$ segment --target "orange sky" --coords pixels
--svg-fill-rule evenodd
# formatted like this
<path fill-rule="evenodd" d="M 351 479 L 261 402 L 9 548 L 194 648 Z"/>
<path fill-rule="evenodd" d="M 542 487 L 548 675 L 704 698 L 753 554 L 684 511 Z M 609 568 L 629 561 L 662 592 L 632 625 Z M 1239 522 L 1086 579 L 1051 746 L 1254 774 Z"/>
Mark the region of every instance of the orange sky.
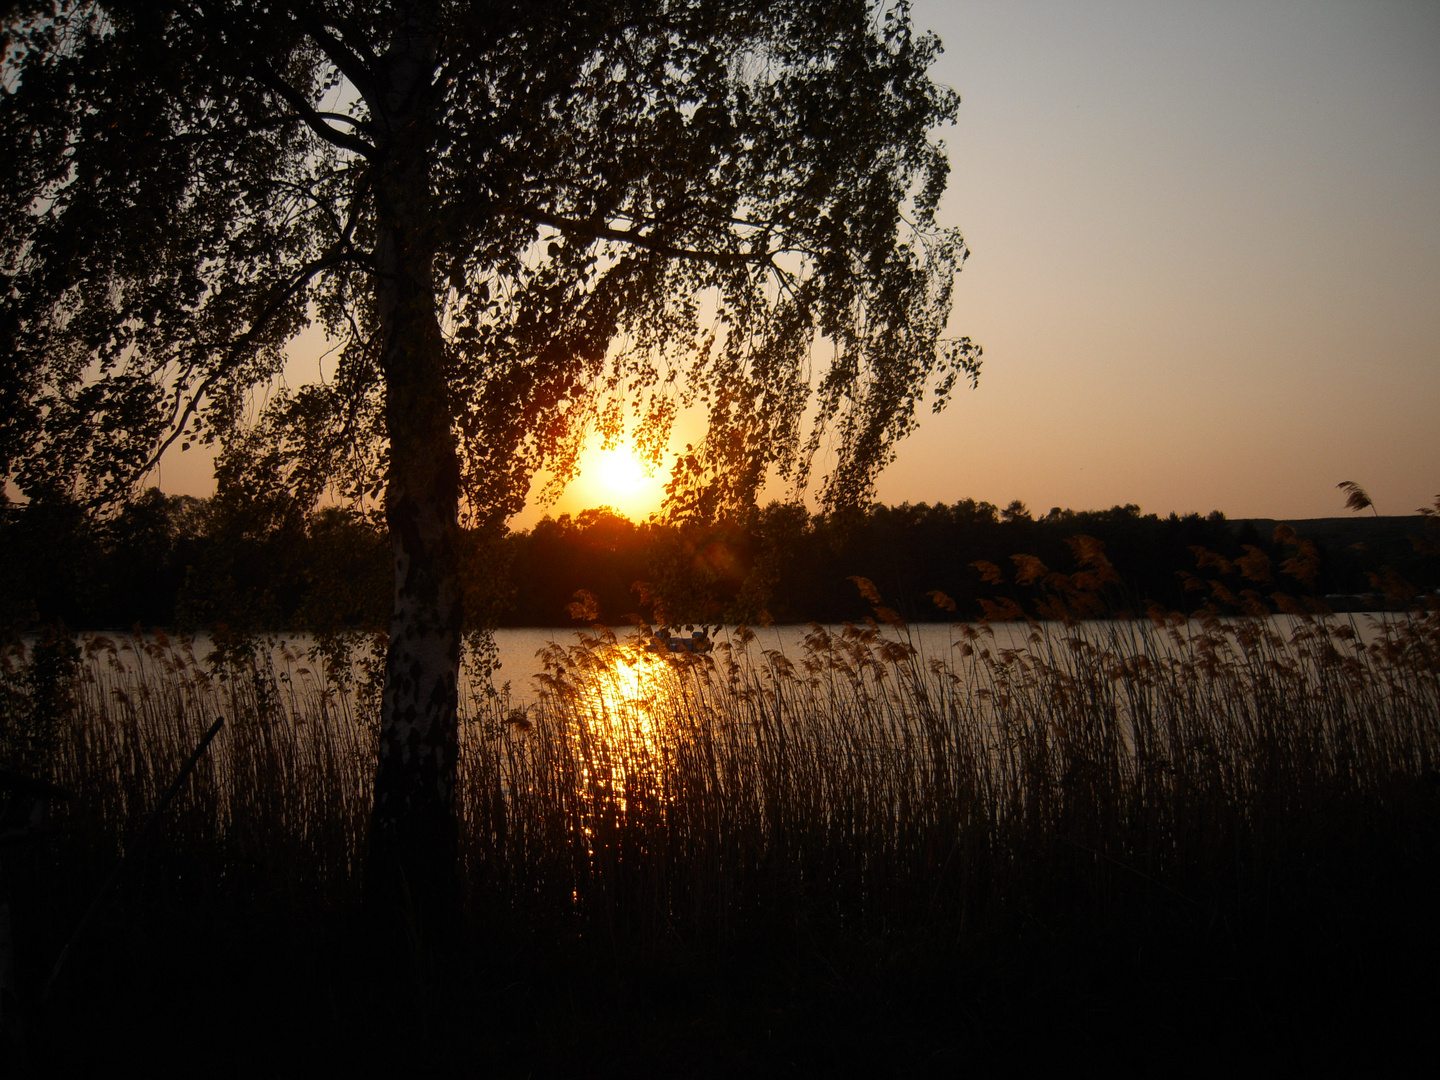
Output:
<path fill-rule="evenodd" d="M 1440 5 L 1432 2 L 1078 2 L 1074 0 L 916 1 L 915 21 L 939 32 L 947 48 L 934 74 L 963 94 L 959 123 L 944 133 L 954 170 L 941 218 L 963 228 L 973 254 L 958 283 L 952 329 L 984 344 L 985 364 L 979 390 L 959 394 L 945 415 L 927 417 L 878 485 L 881 501 L 1025 500 L 1036 511 L 1138 502 L 1146 511 L 1222 510 L 1230 516 L 1305 517 L 1345 513 L 1336 482 L 1353 478 L 1369 490 L 1381 513 L 1411 513 L 1440 494 L 1440 64 Z M 552 508 L 532 507 L 514 524 L 604 501 L 643 517 L 645 498 L 609 491 L 587 478 Z M 166 462 L 165 489 L 205 493 L 204 461 Z"/>

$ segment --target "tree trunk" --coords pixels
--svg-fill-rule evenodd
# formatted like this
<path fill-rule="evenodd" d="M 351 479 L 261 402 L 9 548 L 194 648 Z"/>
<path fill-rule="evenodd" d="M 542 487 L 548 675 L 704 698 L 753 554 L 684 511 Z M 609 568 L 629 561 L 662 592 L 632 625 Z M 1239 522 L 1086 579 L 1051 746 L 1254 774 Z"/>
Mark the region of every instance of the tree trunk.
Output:
<path fill-rule="evenodd" d="M 374 909 L 411 915 L 420 928 L 453 910 L 458 891 L 455 795 L 458 751 L 457 688 L 463 615 L 457 565 L 459 468 L 446 383 L 442 336 L 437 317 L 433 272 L 435 242 L 430 204 L 431 154 L 428 113 L 435 67 L 434 19 L 430 4 L 404 8 L 400 33 L 378 65 L 383 84 L 372 106 L 381 152 L 374 169 L 377 214 L 376 293 L 381 335 L 389 456 L 385 509 L 393 553 L 394 586 L 366 879 L 366 900 Z"/>

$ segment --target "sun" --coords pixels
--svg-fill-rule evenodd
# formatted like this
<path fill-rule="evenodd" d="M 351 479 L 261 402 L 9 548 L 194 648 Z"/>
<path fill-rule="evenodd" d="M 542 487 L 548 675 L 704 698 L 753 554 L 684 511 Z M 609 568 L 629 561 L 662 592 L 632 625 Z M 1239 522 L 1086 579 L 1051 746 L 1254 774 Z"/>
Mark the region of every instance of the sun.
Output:
<path fill-rule="evenodd" d="M 632 496 L 650 483 L 652 478 L 647 475 L 644 467 L 631 452 L 625 449 L 602 450 L 594 463 L 597 479 L 602 487 L 617 496 Z"/>
<path fill-rule="evenodd" d="M 609 448 L 590 446 L 582 453 L 579 463 L 579 474 L 574 485 L 568 488 L 557 509 L 572 514 L 587 508 L 606 507 L 637 522 L 658 510 L 664 502 L 666 477 L 658 467 L 646 464 L 628 443 L 620 443 Z"/>

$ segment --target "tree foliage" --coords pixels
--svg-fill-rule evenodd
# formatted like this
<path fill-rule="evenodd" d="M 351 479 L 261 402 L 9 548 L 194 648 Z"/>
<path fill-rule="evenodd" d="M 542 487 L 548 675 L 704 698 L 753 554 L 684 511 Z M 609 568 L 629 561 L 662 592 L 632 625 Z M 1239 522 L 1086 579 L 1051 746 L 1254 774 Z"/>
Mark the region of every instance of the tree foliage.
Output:
<path fill-rule="evenodd" d="M 799 0 L 739 5 L 703 0 L 573 3 L 275 3 L 32 0 L 12 5 L 4 26 L 4 93 L 0 97 L 1 274 L 0 474 L 28 492 L 60 484 L 95 502 L 125 495 L 166 445 L 218 439 L 245 461 L 261 440 L 283 457 L 284 482 L 312 502 L 328 484 L 352 498 L 380 492 L 388 453 L 381 299 L 387 172 L 408 154 L 421 172 L 411 237 L 443 336 L 443 381 L 434 405 L 458 441 L 468 509 L 479 519 L 501 520 L 520 505 L 538 468 L 567 480 L 586 436 L 631 437 L 658 463 L 680 412 L 703 410 L 709 430 L 676 464 L 674 509 L 710 513 L 751 503 L 768 469 L 803 488 L 826 430 L 835 456 L 823 493 L 834 504 L 864 497 L 930 383 L 937 407 L 980 358 L 968 340 L 940 341 L 964 242 L 933 219 L 946 177 L 945 150 L 930 134 L 952 116 L 958 99 L 926 76 L 939 43 L 912 30 L 905 4 Z M 321 381 L 277 387 L 287 341 L 312 320 L 324 326 L 335 351 Z M 397 103 L 395 68 L 413 62 L 415 40 L 428 67 Z M 257 421 L 252 389 L 269 385 Z"/>
<path fill-rule="evenodd" d="M 1237 595 L 1255 584 L 1246 566 L 1263 562 L 1283 585 L 1291 546 L 1274 538 L 1278 522 L 1229 521 L 1217 514 L 1161 517 L 1126 506 L 1104 511 L 1053 510 L 1042 517 L 1002 519 L 999 507 L 965 499 L 955 504 L 872 506 L 862 513 L 812 515 L 791 504 L 773 504 L 738 522 L 634 523 L 604 508 L 551 519 L 498 539 L 468 529 L 465 544 L 484 556 L 465 560 L 478 579 L 467 584 L 467 626 L 570 626 L 567 608 L 579 589 L 593 594 L 601 619 L 614 626 L 634 614 L 660 624 L 861 621 L 872 611 L 850 578 L 872 580 L 885 602 L 913 622 L 979 618 L 980 600 L 1006 594 L 1028 603 L 1028 589 L 987 583 L 975 564 L 990 563 L 1015 576 L 1014 555 L 1031 555 L 1050 567 L 1070 568 L 1075 558 L 1067 542 L 1080 534 L 1098 539 L 1124 582 L 1113 598 L 1117 607 L 1139 613 L 1155 602 L 1169 610 L 1196 611 L 1216 597 L 1185 586 L 1212 569 L 1198 565 L 1199 552 L 1213 553 L 1225 562 L 1213 568 Z M 96 527 L 75 504 L 44 500 L 0 515 L 0 634 L 61 622 L 73 629 L 175 628 L 195 631 L 223 623 L 231 632 L 306 632 L 321 637 L 382 631 L 388 614 L 389 559 L 384 534 L 375 524 L 343 509 L 325 508 L 297 523 L 290 515 L 262 517 L 254 504 L 164 496 L 151 488 L 122 513 Z M 1440 585 L 1434 510 L 1429 517 L 1329 519 L 1289 523 L 1318 549 L 1320 564 L 1311 594 L 1338 608 L 1385 604 L 1380 585 L 1392 573 L 1429 592 Z M 936 589 L 958 604 L 953 612 L 935 606 Z"/>

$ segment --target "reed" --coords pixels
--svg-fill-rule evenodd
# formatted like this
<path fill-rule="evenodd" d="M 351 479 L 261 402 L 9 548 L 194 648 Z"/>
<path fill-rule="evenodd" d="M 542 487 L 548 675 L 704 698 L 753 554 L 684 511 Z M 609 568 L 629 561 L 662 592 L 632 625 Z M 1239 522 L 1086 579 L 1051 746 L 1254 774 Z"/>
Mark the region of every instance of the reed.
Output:
<path fill-rule="evenodd" d="M 619 1060 L 658 1035 L 650 1012 L 711 987 L 677 1022 L 718 1053 L 736 1036 L 707 1019 L 720 1004 L 764 1054 L 778 1015 L 827 1034 L 803 1047 L 891 1046 L 871 1064 L 894 1068 L 892 1026 L 930 1023 L 913 1063 L 950 1044 L 957 1013 L 984 1017 L 982 1046 L 1007 1046 L 996 1064 L 1022 1060 L 1040 1012 L 1110 994 L 1147 1023 L 1179 1023 L 1147 1012 L 1201 984 L 1220 988 L 1185 1007 L 1198 1030 L 1251 1030 L 1231 1006 L 1236 973 L 1270 949 L 1284 988 L 1252 979 L 1247 994 L 1304 1000 L 1307 1018 L 1368 997 L 1399 955 L 1435 956 L 1432 912 L 1440 843 L 1440 611 L 1358 618 L 1317 615 L 992 622 L 954 626 L 950 647 L 930 656 L 877 596 L 876 619 L 838 629 L 812 626 L 798 655 L 765 650 L 743 627 L 702 656 L 660 654 L 643 628 L 624 638 L 598 627 L 543 653 L 539 701 L 523 707 L 479 684 L 464 698 L 459 812 L 467 930 L 453 943 L 479 981 L 445 992 L 379 973 L 358 911 L 377 724 L 379 642 L 311 655 L 278 641 L 228 642 L 208 655 L 166 636 L 82 638 L 78 656 L 51 640 L 9 651 L 0 670 L 6 753 L 36 763 L 76 797 L 56 810 L 61 842 L 4 854 L 22 968 L 35 988 L 121 856 L 127 872 L 37 1030 L 47 1054 L 91 1067 L 76 1030 L 121 1043 L 160 1015 L 189 1015 L 198 1038 L 217 1018 L 199 1002 L 222 998 L 236 1032 L 266 1027 L 266 1039 L 347 1048 L 358 1066 L 390 1045 L 363 1019 L 409 1001 L 415 1048 L 434 1044 L 437 1002 L 460 1001 L 446 1029 L 527 1071 L 537 1046 L 551 1046 L 550 1071 L 564 1072 L 605 1047 Z M 143 851 L 136 830 L 212 721 L 228 720 Z M 287 984 L 303 1003 L 287 1028 L 262 1004 Z M 662 1039 L 644 1068 L 672 1069 L 696 1051 Z M 540 1012 L 508 990 L 540 979 L 549 1003 Z M 1407 1025 L 1407 1005 L 1389 1000 L 1371 1021 Z M 447 1069 L 481 1051 L 470 1042 L 434 1064 Z M 1048 986 L 1082 986 L 1057 1007 Z M 660 989 L 636 1000 L 639 970 Z M 1277 1023 L 1269 1013 L 1252 1029 L 1267 1039 Z M 716 971 L 744 971 L 729 991 Z M 976 987 L 1012 986 L 994 1002 Z"/>
<path fill-rule="evenodd" d="M 1357 621 L 1318 616 L 961 624 L 943 655 L 922 655 L 900 622 L 812 628 L 798 657 L 760 649 L 743 628 L 709 655 L 669 659 L 600 628 L 546 652 L 539 703 L 521 710 L 499 695 L 475 692 L 464 705 L 460 796 L 463 882 L 477 920 L 557 920 L 632 948 L 653 949 L 677 938 L 706 948 L 778 925 L 819 925 L 844 935 L 984 932 L 1038 905 L 1080 905 L 1103 917 L 1122 893 L 1218 912 L 1273 882 L 1274 871 L 1345 807 L 1388 813 L 1434 778 L 1440 745 L 1440 618 L 1434 611 Z M 365 666 L 330 665 L 274 642 L 199 659 L 190 643 L 153 638 L 87 637 L 68 705 L 47 735 L 49 778 L 78 794 L 65 822 L 72 835 L 52 874 L 82 890 L 75 864 L 101 875 L 214 717 L 230 721 L 174 808 L 149 884 L 279 913 L 341 910 L 358 902 L 379 696 Z"/>
<path fill-rule="evenodd" d="M 547 656 L 549 692 L 526 718 L 466 744 L 465 831 L 468 874 L 503 908 L 564 910 L 628 939 L 657 943 L 670 933 L 724 938 L 749 921 L 805 918 L 866 936 L 918 927 L 986 925 L 1059 890 L 1099 881 L 1089 867 L 1102 862 L 1108 883 L 1153 889 L 1211 909 L 1274 872 L 1295 832 L 1343 805 L 1384 808 L 1433 771 L 1440 741 L 1440 623 L 1433 614 L 1386 619 L 1365 627 L 1321 617 L 1220 619 L 960 627 L 949 655 L 921 656 L 900 626 L 813 627 L 800 657 L 754 652 L 744 631 L 710 658 L 644 666 L 645 693 L 633 693 L 636 647 L 600 634 Z"/>

